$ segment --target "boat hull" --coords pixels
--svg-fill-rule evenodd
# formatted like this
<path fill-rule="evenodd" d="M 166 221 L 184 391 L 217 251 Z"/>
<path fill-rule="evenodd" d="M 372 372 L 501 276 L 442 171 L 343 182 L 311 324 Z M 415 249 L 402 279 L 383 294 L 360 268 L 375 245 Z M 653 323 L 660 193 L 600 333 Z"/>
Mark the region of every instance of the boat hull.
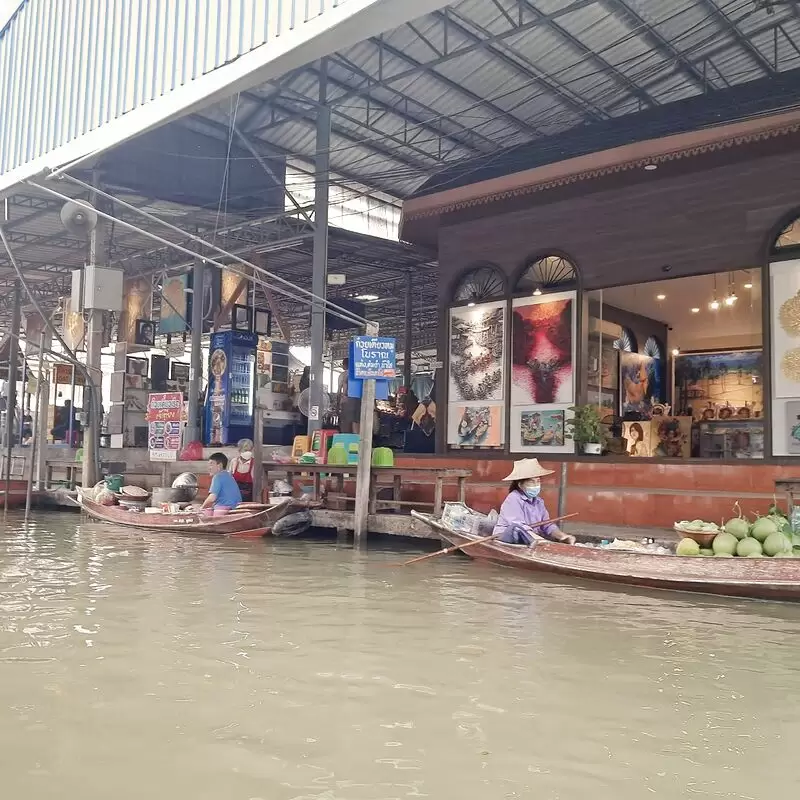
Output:
<path fill-rule="evenodd" d="M 220 517 L 203 517 L 195 513 L 163 514 L 147 514 L 128 511 L 118 506 L 104 506 L 82 497 L 80 501 L 81 508 L 93 519 L 126 528 L 142 530 L 198 535 L 220 535 L 225 536 L 258 530 L 268 531 L 275 522 L 291 510 L 296 510 L 295 504 L 291 501 L 257 510 L 251 509 L 239 512 L 235 511 Z"/>
<path fill-rule="evenodd" d="M 27 482 L 20 480 L 13 480 L 9 481 L 7 486 L 5 479 L 0 482 L 0 507 L 17 508 L 25 506 L 27 489 Z M 34 492 L 34 496 L 38 493 Z"/>
<path fill-rule="evenodd" d="M 695 558 L 573 546 L 552 542 L 538 542 L 531 548 L 491 541 L 467 548 L 463 552 L 473 558 L 511 567 L 614 584 L 755 599 L 800 601 L 800 559 Z M 431 516 L 414 512 L 414 516 L 426 522 L 448 545 L 463 546 L 478 537 L 451 531 Z"/>

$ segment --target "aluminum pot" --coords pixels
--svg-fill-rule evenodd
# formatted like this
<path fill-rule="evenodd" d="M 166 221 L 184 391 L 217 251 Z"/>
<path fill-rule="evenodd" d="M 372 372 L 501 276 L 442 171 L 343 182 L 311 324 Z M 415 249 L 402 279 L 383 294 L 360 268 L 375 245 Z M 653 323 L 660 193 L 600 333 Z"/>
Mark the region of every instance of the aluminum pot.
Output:
<path fill-rule="evenodd" d="M 197 492 L 196 487 L 193 491 L 191 487 L 157 487 L 152 490 L 152 494 L 150 502 L 150 507 L 157 508 L 161 508 L 163 503 L 187 503 L 192 501 Z"/>

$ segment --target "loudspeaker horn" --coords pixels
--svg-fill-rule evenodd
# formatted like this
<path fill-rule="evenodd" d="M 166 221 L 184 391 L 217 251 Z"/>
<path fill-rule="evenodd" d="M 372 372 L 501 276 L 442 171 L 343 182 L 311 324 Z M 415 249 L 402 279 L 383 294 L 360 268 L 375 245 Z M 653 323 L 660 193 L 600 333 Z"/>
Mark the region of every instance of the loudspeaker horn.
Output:
<path fill-rule="evenodd" d="M 67 231 L 72 234 L 82 236 L 87 236 L 96 227 L 98 220 L 98 215 L 92 208 L 71 201 L 66 203 L 62 208 L 60 214 L 61 221 Z"/>

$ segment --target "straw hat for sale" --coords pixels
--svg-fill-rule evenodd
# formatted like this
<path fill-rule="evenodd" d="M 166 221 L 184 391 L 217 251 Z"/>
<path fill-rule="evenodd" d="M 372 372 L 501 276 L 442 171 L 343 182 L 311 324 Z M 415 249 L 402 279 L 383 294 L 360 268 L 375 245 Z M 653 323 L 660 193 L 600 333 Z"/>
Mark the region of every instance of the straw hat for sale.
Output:
<path fill-rule="evenodd" d="M 553 474 L 553 470 L 549 470 L 542 467 L 537 458 L 529 458 L 520 460 L 514 462 L 514 467 L 512 471 L 503 481 L 520 481 L 538 478 Z"/>

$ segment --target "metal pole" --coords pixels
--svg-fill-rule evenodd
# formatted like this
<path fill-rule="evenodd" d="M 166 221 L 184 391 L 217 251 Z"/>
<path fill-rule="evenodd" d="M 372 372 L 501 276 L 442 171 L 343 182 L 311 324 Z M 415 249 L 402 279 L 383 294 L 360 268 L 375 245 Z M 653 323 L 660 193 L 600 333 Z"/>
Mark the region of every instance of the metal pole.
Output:
<path fill-rule="evenodd" d="M 254 445 L 253 456 L 254 464 L 252 474 L 252 489 L 253 495 L 252 500 L 255 502 L 262 502 L 264 483 L 263 433 L 264 427 L 264 409 L 256 398 L 254 417 L 254 432 L 253 441 Z"/>
<path fill-rule="evenodd" d="M 322 58 L 319 72 L 319 105 L 317 117 L 315 168 L 314 220 L 312 290 L 314 298 L 326 298 L 328 245 L 328 222 L 331 116 L 330 109 L 326 106 L 327 92 L 327 60 Z M 310 411 L 308 421 L 308 436 L 321 428 L 323 381 L 323 358 L 325 327 L 325 304 L 315 299 L 312 304 L 311 319 L 311 357 L 309 383 Z"/>
<path fill-rule="evenodd" d="M 36 431 L 34 440 L 38 446 L 37 475 L 36 481 L 39 488 L 50 488 L 45 485 L 46 477 L 47 445 L 49 414 L 50 382 L 48 375 L 48 380 L 44 380 L 40 374 L 39 385 L 39 412 L 35 419 Z M 46 326 L 43 333 L 46 338 L 43 339 L 43 349 L 50 349 L 52 345 L 52 335 Z"/>
<path fill-rule="evenodd" d="M 412 369 L 412 352 L 413 336 L 412 328 L 413 306 L 412 283 L 412 272 L 407 272 L 406 277 L 405 314 L 405 327 L 404 382 L 407 394 L 410 390 Z"/>
<path fill-rule="evenodd" d="M 7 400 L 5 434 L 6 453 L 5 474 L 5 490 L 4 505 L 7 510 L 10 486 L 12 451 L 14 443 L 14 434 L 17 391 L 17 375 L 19 351 L 19 340 L 21 328 L 21 293 L 19 281 L 15 282 L 9 348 L 9 371 L 7 387 Z"/>
<path fill-rule="evenodd" d="M 200 427 L 200 413 L 199 406 L 200 388 L 203 371 L 202 355 L 204 281 L 204 262 L 200 259 L 196 259 L 193 271 L 193 289 L 190 362 L 190 376 L 188 390 L 189 407 L 187 425 L 185 430 L 184 447 L 194 441 L 199 441 L 201 436 Z"/>
<path fill-rule="evenodd" d="M 566 507 L 567 499 L 566 495 L 567 491 L 567 487 L 568 465 L 566 461 L 562 461 L 561 465 L 560 478 L 558 501 L 558 516 L 562 517 L 566 515 Z"/>
<path fill-rule="evenodd" d="M 83 459 L 82 464 L 82 487 L 86 489 L 94 486 L 98 479 L 100 466 L 95 459 L 97 438 L 99 437 L 102 418 L 102 399 L 100 395 L 100 388 L 102 384 L 101 355 L 103 326 L 103 311 L 98 309 L 88 309 L 88 316 L 86 340 L 87 354 L 86 366 L 90 380 L 84 388 L 84 411 L 90 414 L 84 425 Z M 104 219 L 98 219 L 98 223 L 90 234 L 89 263 L 96 266 L 104 260 L 104 251 L 106 223 Z M 96 195 L 91 198 L 96 205 L 97 199 Z"/>
<path fill-rule="evenodd" d="M 37 453 L 39 441 L 39 418 L 44 370 L 44 352 L 46 337 L 44 330 L 40 336 L 39 352 L 37 384 L 35 402 L 35 412 L 36 428 L 32 435 L 31 448 L 31 460 L 26 493 L 25 518 L 27 519 L 29 515 L 31 506 L 35 467 L 37 463 Z"/>
<path fill-rule="evenodd" d="M 375 390 L 375 380 L 363 380 L 360 425 L 359 459 L 357 467 L 354 518 L 354 543 L 356 547 L 365 546 L 367 537 L 368 529 L 372 450 L 372 443 L 374 422 Z M 378 333 L 378 325 L 370 323 L 367 327 L 367 335 L 375 337 Z"/>

